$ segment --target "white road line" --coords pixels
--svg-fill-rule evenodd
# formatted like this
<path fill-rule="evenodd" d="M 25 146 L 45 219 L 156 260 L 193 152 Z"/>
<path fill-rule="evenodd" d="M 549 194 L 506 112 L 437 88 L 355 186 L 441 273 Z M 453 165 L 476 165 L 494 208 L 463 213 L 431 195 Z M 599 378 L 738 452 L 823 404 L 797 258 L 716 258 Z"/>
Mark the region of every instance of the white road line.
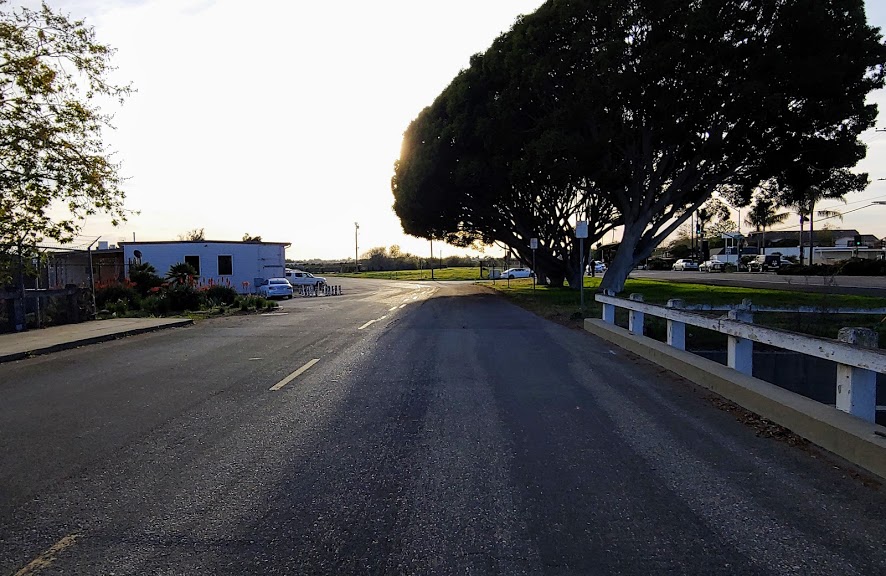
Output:
<path fill-rule="evenodd" d="M 388 315 L 383 315 L 381 317 L 367 322 L 358 328 L 358 330 L 362 330 L 367 327 L 376 322 L 382 321 L 388 317 Z"/>
<path fill-rule="evenodd" d="M 398 307 L 401 309 L 407 306 L 407 304 L 403 304 Z"/>
<path fill-rule="evenodd" d="M 319 359 L 312 359 L 300 368 L 292 373 L 288 376 L 270 388 L 268 389 L 271 391 L 277 391 L 306 371 L 318 362 L 319 362 Z"/>
<path fill-rule="evenodd" d="M 391 308 L 390 307 L 389 312 L 395 311 L 397 308 L 397 306 L 395 306 Z"/>

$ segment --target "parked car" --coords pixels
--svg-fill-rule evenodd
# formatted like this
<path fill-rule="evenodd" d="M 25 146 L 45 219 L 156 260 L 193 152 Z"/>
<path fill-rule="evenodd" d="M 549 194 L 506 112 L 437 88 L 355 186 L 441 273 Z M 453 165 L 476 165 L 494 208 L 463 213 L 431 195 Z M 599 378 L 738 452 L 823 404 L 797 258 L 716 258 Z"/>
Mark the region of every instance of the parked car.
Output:
<path fill-rule="evenodd" d="M 532 271 L 527 268 L 511 268 L 502 272 L 501 277 L 509 279 L 524 278 L 530 278 L 532 275 Z"/>
<path fill-rule="evenodd" d="M 699 265 L 698 269 L 701 271 L 713 272 L 720 271 L 724 271 L 725 267 L 725 263 L 715 259 L 711 260 L 708 260 Z"/>
<path fill-rule="evenodd" d="M 679 259 L 672 265 L 672 270 L 677 271 L 684 271 L 691 270 L 695 271 L 699 270 L 699 265 L 695 260 L 691 259 Z"/>
<path fill-rule="evenodd" d="M 291 299 L 293 296 L 293 287 L 286 278 L 270 278 L 258 287 L 257 291 L 258 295 L 268 298 L 278 297 Z"/>
<path fill-rule="evenodd" d="M 311 273 L 299 270 L 287 269 L 285 273 L 286 279 L 294 286 L 311 286 L 318 287 L 327 284 L 327 281 L 325 277 L 315 276 Z"/>
<path fill-rule="evenodd" d="M 756 272 L 777 270 L 786 266 L 791 266 L 795 264 L 787 260 L 782 259 L 780 255 L 776 254 L 770 255 L 756 255 L 748 264 L 748 270 L 751 272 Z"/>
<path fill-rule="evenodd" d="M 593 272 L 597 274 L 601 274 L 606 272 L 607 268 L 603 262 L 599 261 L 594 261 L 593 266 Z M 592 264 L 588 264 L 586 268 L 586 273 L 590 274 L 592 270 L 591 265 Z"/>

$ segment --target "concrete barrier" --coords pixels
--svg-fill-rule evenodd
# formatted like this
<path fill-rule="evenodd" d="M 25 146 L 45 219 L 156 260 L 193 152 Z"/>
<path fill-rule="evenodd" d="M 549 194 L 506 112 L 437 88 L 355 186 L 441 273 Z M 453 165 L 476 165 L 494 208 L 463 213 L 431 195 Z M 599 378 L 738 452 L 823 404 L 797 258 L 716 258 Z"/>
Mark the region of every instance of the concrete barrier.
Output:
<path fill-rule="evenodd" d="M 584 325 L 585 330 L 618 346 L 624 348 L 728 399 L 745 408 L 786 428 L 815 444 L 881 477 L 886 480 L 886 428 L 864 420 L 735 370 L 716 362 L 673 347 L 598 319 L 585 319 Z"/>

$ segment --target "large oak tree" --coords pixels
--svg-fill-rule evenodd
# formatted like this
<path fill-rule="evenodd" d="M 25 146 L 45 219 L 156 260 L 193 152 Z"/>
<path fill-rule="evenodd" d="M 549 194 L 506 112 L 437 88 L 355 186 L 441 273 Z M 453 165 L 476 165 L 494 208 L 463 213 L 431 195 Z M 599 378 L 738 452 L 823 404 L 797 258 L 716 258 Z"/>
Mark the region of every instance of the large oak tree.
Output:
<path fill-rule="evenodd" d="M 878 30 L 867 27 L 862 0 L 549 0 L 534 14 L 522 18 L 485 53 L 472 59 L 471 64 L 408 128 L 393 181 L 395 208 L 407 233 L 423 236 L 501 241 L 525 255 L 528 237 L 538 234 L 545 248 L 539 272 L 576 281 L 581 256 L 575 254 L 570 217 L 591 215 L 595 237 L 615 225 L 624 226 L 623 237 L 601 287 L 620 292 L 628 272 L 716 191 L 729 198 L 748 196 L 760 182 L 782 174 L 814 148 L 832 166 L 816 165 L 817 170 L 851 167 L 864 152 L 856 136 L 874 123 L 876 107 L 865 103 L 865 95 L 883 84 L 884 49 Z"/>

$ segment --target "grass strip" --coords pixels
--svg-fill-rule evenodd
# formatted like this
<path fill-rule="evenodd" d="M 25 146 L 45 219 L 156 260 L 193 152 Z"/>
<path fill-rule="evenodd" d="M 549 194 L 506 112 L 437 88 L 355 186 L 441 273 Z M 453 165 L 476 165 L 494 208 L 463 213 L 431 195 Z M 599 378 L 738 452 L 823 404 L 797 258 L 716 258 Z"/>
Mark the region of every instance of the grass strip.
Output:
<path fill-rule="evenodd" d="M 763 326 L 778 328 L 815 336 L 835 339 L 840 328 L 849 326 L 871 328 L 880 334 L 880 347 L 886 349 L 886 319 L 878 315 L 858 314 L 839 314 L 828 311 L 837 308 L 880 308 L 886 306 L 886 299 L 866 296 L 800 292 L 793 291 L 682 283 L 645 279 L 628 279 L 621 297 L 626 297 L 632 293 L 642 294 L 646 303 L 665 305 L 669 299 L 680 299 L 689 304 L 736 305 L 748 298 L 756 306 L 787 307 L 812 306 L 820 311 L 809 313 L 756 313 L 753 321 Z M 514 303 L 541 316 L 573 328 L 582 328 L 584 318 L 602 316 L 602 306 L 593 299 L 602 278 L 585 278 L 584 311 L 580 307 L 580 294 L 572 289 L 538 286 L 533 290 L 531 280 L 512 280 L 509 288 L 506 282 L 487 283 L 503 296 Z M 724 349 L 726 344 L 726 336 L 708 330 L 687 326 L 687 346 L 691 349 Z M 666 323 L 664 319 L 646 316 L 646 335 L 662 341 L 666 339 Z M 617 309 L 616 324 L 627 327 L 627 310 Z M 715 312 L 713 316 L 722 316 L 726 312 Z"/>

